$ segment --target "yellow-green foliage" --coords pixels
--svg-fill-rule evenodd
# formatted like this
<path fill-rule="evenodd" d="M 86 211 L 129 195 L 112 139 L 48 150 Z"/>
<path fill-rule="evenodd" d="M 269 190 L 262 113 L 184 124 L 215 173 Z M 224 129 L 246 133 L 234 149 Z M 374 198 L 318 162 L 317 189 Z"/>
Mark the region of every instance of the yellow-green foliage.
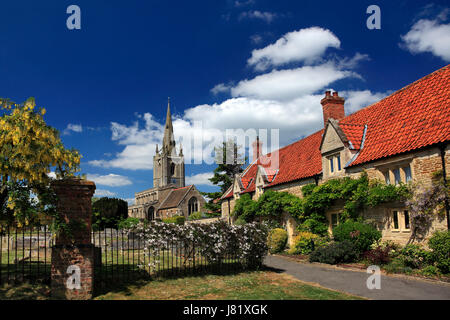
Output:
<path fill-rule="evenodd" d="M 298 233 L 298 235 L 294 238 L 292 246 L 289 251 L 289 254 L 308 254 L 318 247 L 322 246 L 326 243 L 326 239 L 316 234 L 307 231 L 303 231 Z"/>
<path fill-rule="evenodd" d="M 276 253 L 280 252 L 285 248 L 287 241 L 288 237 L 287 232 L 283 229 L 279 228 L 275 228 L 270 231 L 268 238 L 268 242 L 269 252 L 272 253 Z"/>

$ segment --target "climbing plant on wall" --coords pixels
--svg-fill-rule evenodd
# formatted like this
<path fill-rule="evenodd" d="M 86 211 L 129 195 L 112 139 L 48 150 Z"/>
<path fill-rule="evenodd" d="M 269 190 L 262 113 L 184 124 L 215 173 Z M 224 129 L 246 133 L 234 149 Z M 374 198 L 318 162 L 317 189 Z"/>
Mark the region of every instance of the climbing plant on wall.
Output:
<path fill-rule="evenodd" d="M 387 185 L 380 181 L 369 181 L 367 174 L 364 171 L 358 178 L 354 179 L 348 177 L 330 180 L 320 185 L 311 184 L 307 185 L 302 188 L 303 198 L 299 198 L 286 192 L 277 192 L 270 190 L 266 191 L 257 201 L 252 200 L 248 194 L 244 194 L 241 198 L 237 200 L 234 212 L 235 216 L 242 216 L 246 221 L 250 221 L 256 217 L 260 216 L 271 219 L 278 219 L 284 210 L 298 220 L 301 229 L 312 232 L 316 234 L 323 235 L 327 233 L 328 225 L 325 212 L 338 201 L 343 202 L 343 211 L 339 218 L 343 220 L 357 219 L 362 211 L 366 207 L 374 207 L 385 202 L 405 200 L 409 197 L 410 192 L 407 185 L 403 184 L 397 185 Z"/>

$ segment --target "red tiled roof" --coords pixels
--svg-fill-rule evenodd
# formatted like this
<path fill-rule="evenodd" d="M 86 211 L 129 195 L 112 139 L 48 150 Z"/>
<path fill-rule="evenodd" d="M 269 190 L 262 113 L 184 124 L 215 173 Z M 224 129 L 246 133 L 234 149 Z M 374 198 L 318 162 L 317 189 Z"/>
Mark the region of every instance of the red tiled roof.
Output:
<path fill-rule="evenodd" d="M 339 124 L 343 128 L 353 123 L 367 124 L 367 130 L 363 148 L 357 158 L 349 166 L 353 166 L 374 160 L 390 156 L 450 140 L 450 65 L 447 66 L 415 82 L 372 105 L 344 118 Z"/>
<path fill-rule="evenodd" d="M 265 187 L 268 187 L 299 179 L 311 177 L 320 173 L 322 169 L 321 162 L 321 155 L 319 147 L 320 146 L 323 130 L 321 130 L 303 139 L 293 143 L 278 150 L 279 162 L 279 168 L 272 168 L 265 164 L 265 159 L 271 157 L 272 153 L 262 156 L 256 163 L 252 163 L 243 174 L 241 180 L 246 180 L 256 176 L 258 165 L 262 166 L 265 170 L 269 181 L 272 181 Z M 255 191 L 255 179 L 253 179 L 248 187 L 241 193 L 247 193 Z"/>
<path fill-rule="evenodd" d="M 364 125 L 353 124 L 349 123 L 339 123 L 339 125 L 346 136 L 350 143 L 350 149 L 358 150 L 360 149 L 364 131 Z"/>
<path fill-rule="evenodd" d="M 450 140 L 450 65 L 444 67 L 396 92 L 376 103 L 344 118 L 339 122 L 339 126 L 350 143 L 349 148 L 360 151 L 357 157 L 349 166 L 353 166 L 417 149 Z M 267 187 L 311 177 L 322 172 L 322 159 L 320 149 L 323 129 L 309 136 L 280 149 L 279 150 L 279 171 L 274 173 L 273 168 L 265 168 L 269 181 L 274 180 L 264 187 Z M 240 181 L 250 182 L 247 187 L 242 193 L 253 192 L 255 188 L 255 179 L 250 180 L 256 176 L 258 165 L 262 165 L 258 162 L 250 164 L 244 172 Z M 230 198 L 234 193 L 230 189 L 222 198 Z"/>

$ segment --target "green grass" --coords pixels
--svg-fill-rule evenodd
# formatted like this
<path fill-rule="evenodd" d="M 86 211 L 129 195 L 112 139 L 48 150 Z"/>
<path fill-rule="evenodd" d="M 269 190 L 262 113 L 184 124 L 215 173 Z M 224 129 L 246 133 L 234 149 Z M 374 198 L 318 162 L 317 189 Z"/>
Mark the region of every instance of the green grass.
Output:
<path fill-rule="evenodd" d="M 255 300 L 322 300 L 344 300 L 361 298 L 319 287 L 309 285 L 299 281 L 285 274 L 280 274 L 269 271 L 254 271 L 245 273 L 222 275 L 209 275 L 188 277 L 176 279 L 161 279 L 149 281 L 143 281 L 123 287 L 111 288 L 108 293 L 99 295 L 94 299 L 101 300 L 183 300 L 188 299 L 205 300 L 244 300 L 248 299 Z"/>

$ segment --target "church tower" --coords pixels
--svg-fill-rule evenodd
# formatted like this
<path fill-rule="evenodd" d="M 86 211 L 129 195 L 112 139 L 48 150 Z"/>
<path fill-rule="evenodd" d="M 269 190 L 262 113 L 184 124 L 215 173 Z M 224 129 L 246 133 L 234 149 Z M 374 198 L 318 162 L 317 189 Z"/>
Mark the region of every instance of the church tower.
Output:
<path fill-rule="evenodd" d="M 153 188 L 160 188 L 172 184 L 176 187 L 185 187 L 185 175 L 184 158 L 181 145 L 180 146 L 180 150 L 178 156 L 176 153 L 175 143 L 170 109 L 170 99 L 169 97 L 162 147 L 160 151 L 156 145 L 156 151 L 153 160 Z"/>

